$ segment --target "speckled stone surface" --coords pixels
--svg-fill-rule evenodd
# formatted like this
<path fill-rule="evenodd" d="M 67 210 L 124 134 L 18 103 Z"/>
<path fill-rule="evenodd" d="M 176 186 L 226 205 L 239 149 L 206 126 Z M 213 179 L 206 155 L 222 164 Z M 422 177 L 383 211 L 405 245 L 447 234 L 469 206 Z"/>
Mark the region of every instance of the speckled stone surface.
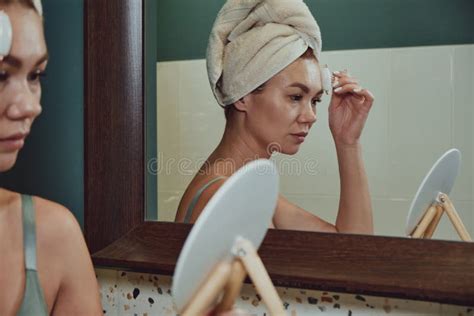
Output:
<path fill-rule="evenodd" d="M 405 300 L 360 295 L 285 288 L 276 288 L 285 306 L 289 316 L 318 315 L 368 316 L 383 315 L 403 316 L 414 315 L 439 315 L 474 316 L 474 308 L 440 304 L 436 303 Z M 116 315 L 149 316 L 153 315 L 176 316 L 177 314 L 171 295 L 171 277 L 158 275 L 101 269 L 95 269 L 98 278 L 104 315 Z M 245 284 L 235 305 L 247 311 L 253 316 L 266 316 L 266 308 L 252 285 Z"/>

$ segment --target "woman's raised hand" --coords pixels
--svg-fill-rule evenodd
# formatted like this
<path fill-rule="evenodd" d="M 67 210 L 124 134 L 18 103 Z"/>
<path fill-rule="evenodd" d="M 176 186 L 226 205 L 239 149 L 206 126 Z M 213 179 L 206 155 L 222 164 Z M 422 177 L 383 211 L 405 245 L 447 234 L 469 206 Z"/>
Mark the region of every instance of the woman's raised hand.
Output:
<path fill-rule="evenodd" d="M 339 72 L 334 72 L 333 92 L 329 107 L 329 126 L 335 142 L 337 146 L 352 146 L 357 145 L 374 100 L 374 97 L 369 90 L 361 88 L 357 80 L 353 78 L 345 71 Z"/>

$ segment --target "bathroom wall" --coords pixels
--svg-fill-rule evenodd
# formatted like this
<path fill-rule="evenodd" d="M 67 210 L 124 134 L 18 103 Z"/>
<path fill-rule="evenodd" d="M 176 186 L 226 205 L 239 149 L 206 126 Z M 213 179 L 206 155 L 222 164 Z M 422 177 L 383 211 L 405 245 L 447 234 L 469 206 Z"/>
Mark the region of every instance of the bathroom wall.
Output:
<path fill-rule="evenodd" d="M 283 302 L 289 316 L 318 315 L 369 316 L 389 315 L 394 316 L 439 315 L 474 316 L 474 309 L 470 307 L 456 306 L 436 303 L 378 297 L 354 294 L 349 294 L 285 288 L 276 288 Z M 168 276 L 155 275 L 112 270 L 96 269 L 96 273 L 100 284 L 101 300 L 105 315 L 176 316 L 177 312 L 174 306 L 170 291 L 172 279 Z M 265 306 L 257 295 L 252 285 L 246 284 L 236 302 L 237 307 L 246 310 L 253 316 L 262 316 L 267 315 Z"/>
<path fill-rule="evenodd" d="M 406 216 L 412 199 L 422 179 L 431 166 L 442 153 L 453 146 L 462 151 L 463 163 L 451 197 L 467 229 L 474 235 L 473 181 L 474 175 L 473 155 L 474 81 L 474 45 L 457 45 L 328 51 L 322 53 L 322 62 L 334 70 L 347 68 L 366 87 L 372 91 L 376 99 L 362 137 L 363 150 L 373 202 L 376 235 L 403 236 Z M 217 144 L 223 132 L 225 121 L 222 109 L 217 105 L 208 83 L 204 59 L 157 62 L 157 110 L 158 168 L 158 220 L 173 220 L 181 195 L 198 168 Z M 325 96 L 317 108 L 318 120 L 297 155 L 290 157 L 281 155 L 274 158 L 281 175 L 281 192 L 291 201 L 331 222 L 335 221 L 338 206 L 339 184 L 336 154 L 328 126 L 327 110 L 329 97 Z M 460 240 L 448 219 L 444 216 L 433 238 Z"/>
<path fill-rule="evenodd" d="M 381 1 L 373 0 L 304 0 L 318 22 L 323 36 L 323 51 L 337 50 L 435 45 L 448 45 L 474 43 L 473 22 L 474 2 L 470 0 L 422 0 L 410 1 L 388 0 Z M 156 42 L 157 48 L 156 61 L 165 61 L 199 59 L 204 57 L 210 30 L 218 12 L 226 0 L 206 0 L 206 2 L 199 2 L 192 0 L 159 0 L 156 5 L 153 0 L 145 0 L 147 9 L 156 12 Z M 178 21 L 180 27 L 176 27 Z"/>

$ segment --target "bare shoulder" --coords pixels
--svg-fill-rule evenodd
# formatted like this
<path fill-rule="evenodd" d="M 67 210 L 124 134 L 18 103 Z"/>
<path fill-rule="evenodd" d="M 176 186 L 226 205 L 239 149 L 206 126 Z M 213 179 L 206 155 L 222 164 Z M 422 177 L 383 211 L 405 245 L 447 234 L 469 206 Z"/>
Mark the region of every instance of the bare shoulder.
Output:
<path fill-rule="evenodd" d="M 51 251 L 59 251 L 64 254 L 73 246 L 83 242 L 83 237 L 81 229 L 76 219 L 70 210 L 60 204 L 35 196 L 33 197 L 33 201 L 36 212 L 37 237 L 40 245 L 47 253 L 51 254 Z"/>
<path fill-rule="evenodd" d="M 80 226 L 73 214 L 65 207 L 57 203 L 34 196 L 34 201 L 37 217 L 38 263 L 40 278 L 42 270 L 46 279 L 49 271 L 54 271 L 51 277 L 57 278 L 58 289 L 53 310 L 51 315 L 100 315 L 101 311 L 98 286 L 89 252 L 86 245 Z"/>
<path fill-rule="evenodd" d="M 191 220 L 193 223 L 199 214 L 200 214 L 202 206 L 208 204 L 206 203 L 225 181 L 227 177 L 219 175 L 212 174 L 203 176 L 196 175 L 186 189 L 183 195 L 179 204 L 177 213 L 175 221 L 183 222 L 187 211 L 191 204 L 193 199 L 200 193 L 197 203 L 194 207 L 193 211 L 193 215 Z"/>
<path fill-rule="evenodd" d="M 51 228 L 59 234 L 64 233 L 71 233 L 71 230 L 81 229 L 77 221 L 72 212 L 62 205 L 58 203 L 35 196 L 33 199 L 34 206 L 36 210 L 36 214 L 38 225 L 45 225 Z"/>
<path fill-rule="evenodd" d="M 228 178 L 226 177 L 220 176 L 217 178 L 215 178 L 206 183 L 208 185 L 203 191 L 200 198 L 204 203 L 205 201 L 204 205 L 207 204 L 208 200 L 215 194 Z"/>
<path fill-rule="evenodd" d="M 191 218 L 191 222 L 195 222 L 202 211 L 214 194 L 215 194 L 228 178 L 223 176 L 215 176 L 217 177 L 205 179 L 207 180 L 200 183 L 202 184 L 195 190 L 194 196 L 200 191 L 198 190 L 202 190 L 198 200 L 193 210 Z"/>

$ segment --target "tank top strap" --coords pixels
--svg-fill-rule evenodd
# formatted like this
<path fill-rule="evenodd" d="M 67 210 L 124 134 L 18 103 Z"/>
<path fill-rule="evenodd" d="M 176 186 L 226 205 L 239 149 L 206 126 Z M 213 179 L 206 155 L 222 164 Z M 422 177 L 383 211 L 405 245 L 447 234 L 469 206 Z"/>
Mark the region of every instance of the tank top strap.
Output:
<path fill-rule="evenodd" d="M 26 269 L 31 270 L 37 270 L 36 253 L 36 234 L 35 215 L 33 203 L 31 195 L 21 195 L 22 205 L 22 214 L 24 249 L 25 263 Z"/>
<path fill-rule="evenodd" d="M 207 183 L 198 190 L 193 198 L 190 203 L 185 215 L 184 222 L 185 223 L 189 223 L 191 220 L 192 215 L 194 208 L 196 205 L 200 197 L 205 190 L 214 183 L 218 181 L 218 180 L 225 179 L 225 177 L 224 176 L 220 176 L 218 177 L 213 179 Z"/>
<path fill-rule="evenodd" d="M 26 268 L 25 275 L 25 290 L 22 303 L 18 312 L 17 311 L 17 316 L 28 316 L 32 315 L 39 316 L 48 316 L 48 309 L 40 283 L 37 270 L 36 241 L 36 231 L 34 205 L 33 202 L 32 197 L 28 195 L 21 195 L 22 210 L 23 237 L 25 264 Z"/>

